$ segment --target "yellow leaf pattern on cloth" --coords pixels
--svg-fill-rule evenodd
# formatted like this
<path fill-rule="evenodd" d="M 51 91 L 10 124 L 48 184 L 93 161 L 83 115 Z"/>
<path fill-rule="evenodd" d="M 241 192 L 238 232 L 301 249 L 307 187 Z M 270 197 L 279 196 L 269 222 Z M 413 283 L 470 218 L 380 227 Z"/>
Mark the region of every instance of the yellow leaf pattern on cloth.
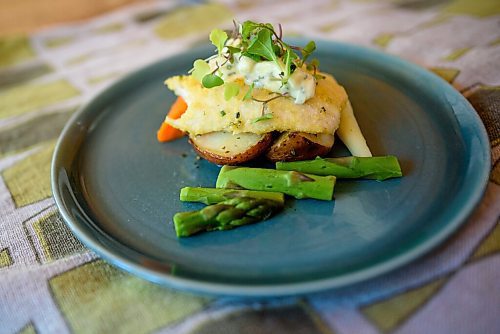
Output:
<path fill-rule="evenodd" d="M 390 298 L 362 308 L 362 313 L 384 332 L 390 332 L 399 325 L 436 293 L 437 290 L 446 282 L 446 278 L 442 278 L 418 288 L 410 290 Z"/>
<path fill-rule="evenodd" d="M 10 167 L 3 172 L 3 177 L 17 207 L 21 207 L 41 200 L 49 197 L 52 195 L 50 183 L 50 165 L 55 142 L 43 146 L 40 150 Z"/>
<path fill-rule="evenodd" d="M 49 140 L 55 140 L 59 135 L 64 126 L 76 108 L 64 108 L 52 113 L 45 113 L 37 116 L 25 122 L 4 128 L 0 133 L 0 158 L 5 155 L 18 153 L 33 147 L 41 142 Z"/>
<path fill-rule="evenodd" d="M 13 263 L 9 250 L 6 248 L 2 250 L 0 250 L 0 268 L 6 267 L 12 265 Z"/>
<path fill-rule="evenodd" d="M 104 34 L 116 32 L 123 30 L 125 26 L 124 25 L 123 23 L 119 22 L 114 22 L 116 23 L 112 23 L 104 25 L 95 29 L 95 33 L 102 34 Z"/>
<path fill-rule="evenodd" d="M 173 291 L 124 273 L 104 262 L 99 260 L 81 266 L 64 273 L 51 279 L 49 283 L 56 300 L 74 333 L 102 333 L 145 334 L 166 325 L 180 320 L 193 313 L 201 310 L 210 299 Z"/>
<path fill-rule="evenodd" d="M 500 252 L 500 221 L 492 231 L 480 245 L 471 257 L 472 262 L 473 261 L 492 254 Z"/>
<path fill-rule="evenodd" d="M 447 56 L 443 57 L 443 60 L 450 61 L 454 61 L 458 59 L 464 55 L 472 49 L 468 47 L 464 47 L 466 48 L 461 48 L 453 51 L 449 54 Z"/>
<path fill-rule="evenodd" d="M 376 37 L 373 42 L 374 42 L 374 44 L 378 45 L 383 48 L 387 47 L 387 46 L 391 41 L 394 37 L 394 35 L 389 33 L 385 33 Z"/>
<path fill-rule="evenodd" d="M 10 65 L 14 65 L 23 61 L 31 59 L 35 57 L 35 53 L 30 44 L 28 37 L 24 36 L 14 36 L 10 37 L 0 37 L 0 68 L 5 67 Z"/>
<path fill-rule="evenodd" d="M 489 45 L 492 46 L 496 46 L 500 45 L 500 38 L 496 38 L 496 39 L 490 42 Z"/>
<path fill-rule="evenodd" d="M 318 29 L 323 32 L 331 32 L 341 27 L 346 23 L 342 20 L 343 21 L 329 22 L 327 24 L 323 25 Z"/>
<path fill-rule="evenodd" d="M 233 18 L 233 14 L 223 5 L 212 3 L 214 4 L 205 4 L 197 6 L 184 7 L 167 14 L 157 25 L 154 32 L 160 37 L 166 39 L 173 39 L 183 37 L 190 34 L 203 31 L 209 31 L 218 25 L 228 22 Z"/>
<path fill-rule="evenodd" d="M 460 72 L 458 69 L 452 68 L 432 67 L 434 68 L 430 68 L 430 70 L 445 80 L 450 83 L 452 83 L 459 74 Z"/>
<path fill-rule="evenodd" d="M 452 0 L 451 3 L 444 7 L 444 11 L 448 13 L 457 14 L 461 14 L 472 15 L 482 17 L 486 17 L 500 14 L 500 6 L 498 0 L 476 0 L 472 1 L 468 0 Z"/>
<path fill-rule="evenodd" d="M 39 219 L 33 223 L 33 228 L 37 239 L 41 246 L 45 262 L 49 262 L 69 256 L 74 254 L 83 252 L 85 248 L 71 233 L 68 227 L 64 223 L 58 213 L 53 212 Z"/>
<path fill-rule="evenodd" d="M 70 44 L 74 42 L 76 37 L 72 36 L 56 36 L 58 37 L 47 38 L 44 42 L 45 46 L 48 48 L 56 48 Z"/>
<path fill-rule="evenodd" d="M 32 323 L 30 323 L 23 327 L 23 329 L 19 332 L 16 334 L 37 334 L 37 332 L 35 328 Z"/>
<path fill-rule="evenodd" d="M 0 119 L 3 118 L 15 116 L 57 103 L 79 95 L 79 91 L 66 80 L 58 80 L 47 83 L 30 83 L 17 86 L 6 90 L 0 93 Z"/>
<path fill-rule="evenodd" d="M 10 88 L 15 87 L 21 84 L 44 76 L 53 72 L 53 68 L 47 64 L 37 60 L 18 66 L 10 67 L 0 70 L 0 93 Z"/>

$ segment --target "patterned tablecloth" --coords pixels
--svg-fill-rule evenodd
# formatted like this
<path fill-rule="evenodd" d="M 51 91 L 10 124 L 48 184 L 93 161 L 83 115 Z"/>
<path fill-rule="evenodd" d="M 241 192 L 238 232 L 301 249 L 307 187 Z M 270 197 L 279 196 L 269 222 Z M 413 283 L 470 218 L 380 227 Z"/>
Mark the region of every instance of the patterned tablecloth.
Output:
<path fill-rule="evenodd" d="M 26 36 L 11 36 L 0 40 L 0 333 L 258 333 L 500 333 L 500 189 L 500 3 L 496 0 L 415 0 L 357 1 L 331 0 L 299 1 L 279 0 L 268 2 L 251 0 L 234 2 L 228 0 L 215 3 L 148 2 L 132 6 L 82 23 L 57 27 Z M 116 269 L 87 249 L 73 236 L 61 219 L 51 197 L 49 169 L 55 141 L 68 118 L 76 109 L 121 76 L 155 60 L 181 52 L 207 40 L 207 31 L 216 26 L 230 27 L 232 18 L 282 23 L 287 33 L 304 34 L 317 38 L 351 42 L 394 54 L 428 68 L 447 80 L 469 99 L 486 126 L 491 144 L 492 172 L 484 198 L 469 220 L 451 239 L 430 254 L 394 272 L 340 291 L 329 291 L 304 297 L 255 300 L 198 296 L 158 286 Z"/>

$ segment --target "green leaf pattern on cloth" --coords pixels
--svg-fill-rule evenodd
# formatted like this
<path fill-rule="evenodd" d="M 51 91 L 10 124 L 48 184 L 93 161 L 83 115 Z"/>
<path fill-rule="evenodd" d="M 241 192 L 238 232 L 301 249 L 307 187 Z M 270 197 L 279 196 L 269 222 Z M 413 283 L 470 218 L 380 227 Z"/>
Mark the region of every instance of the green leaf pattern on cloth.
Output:
<path fill-rule="evenodd" d="M 52 194 L 50 186 L 50 163 L 55 143 L 53 142 L 44 145 L 33 154 L 4 170 L 2 174 L 4 181 L 8 188 L 17 207 L 21 207 L 42 200 L 51 196 Z"/>
<path fill-rule="evenodd" d="M 12 258 L 11 258 L 9 250 L 6 248 L 2 250 L 0 250 L 0 268 L 9 266 L 13 264 Z"/>
<path fill-rule="evenodd" d="M 443 333 L 500 332 L 499 316 L 492 311 L 499 308 L 500 244 L 500 106 L 500 30 L 498 24 L 500 9 L 496 0 L 334 1 L 283 0 L 274 2 L 243 1 L 186 2 L 181 1 L 151 2 L 130 6 L 95 19 L 46 29 L 28 36 L 0 36 L 0 332 L 5 333 L 235 333 L 430 333 L 436 330 Z M 303 34 L 316 39 L 339 40 L 382 50 L 425 66 L 451 84 L 466 96 L 484 123 L 491 143 L 492 167 L 489 184 L 481 204 L 460 230 L 442 246 L 408 266 L 386 275 L 339 291 L 329 291 L 310 296 L 256 300 L 245 300 L 194 295 L 158 286 L 117 269 L 98 257 L 75 238 L 60 216 L 51 197 L 50 166 L 55 141 L 71 114 L 105 87 L 126 74 L 147 64 L 206 42 L 211 28 L 232 29 L 232 18 L 283 24 L 288 36 Z M 451 297 L 464 295 L 467 303 L 460 303 Z"/>
<path fill-rule="evenodd" d="M 500 252 L 500 224 L 497 224 L 493 231 L 489 234 L 475 251 L 472 256 L 470 260 L 476 260 L 486 256 L 492 255 Z"/>
<path fill-rule="evenodd" d="M 445 13 L 472 15 L 480 17 L 485 17 L 492 16 L 500 14 L 500 7 L 497 0 L 479 0 L 475 1 L 461 0 L 452 0 L 444 9 Z"/>
<path fill-rule="evenodd" d="M 0 70 L 0 89 L 6 89 L 37 78 L 48 74 L 53 71 L 51 67 L 47 64 L 43 63 L 40 61 L 33 61 L 21 66 L 10 67 Z"/>
<path fill-rule="evenodd" d="M 26 121 L 12 126 L 5 127 L 0 133 L 0 157 L 1 157 L 10 153 L 17 152 L 33 147 L 35 145 L 48 140 L 56 139 L 71 115 L 76 109 L 75 107 L 71 108 L 67 108 L 50 113 L 38 114 Z"/>
<path fill-rule="evenodd" d="M 43 255 L 44 262 L 49 262 L 79 253 L 83 252 L 86 250 L 79 240 L 75 238 L 58 213 L 54 211 L 37 220 L 30 226 L 34 232 L 34 239 L 40 243 L 41 255 Z"/>
<path fill-rule="evenodd" d="M 187 36 L 196 33 L 208 33 L 212 29 L 219 25 L 229 22 L 233 17 L 232 12 L 225 6 L 213 3 L 211 4 L 204 4 L 197 6 L 180 7 L 176 10 L 166 14 L 155 27 L 154 31 L 160 38 L 167 39 L 175 39 Z"/>
<path fill-rule="evenodd" d="M 35 334 L 37 333 L 35 328 L 32 323 L 29 323 L 18 332 L 18 334 Z"/>
<path fill-rule="evenodd" d="M 453 82 L 460 72 L 458 69 L 453 68 L 433 67 L 428 69 L 430 69 L 430 70 L 445 80 L 449 83 L 453 83 Z"/>
<path fill-rule="evenodd" d="M 374 322 L 374 324 L 384 332 L 390 332 L 403 322 L 413 313 L 435 294 L 441 286 L 445 283 L 445 279 L 439 279 L 430 283 L 412 290 L 407 291 L 394 297 L 368 306 L 361 309 L 363 314 L 369 319 Z"/>
<path fill-rule="evenodd" d="M 0 119 L 3 118 L 16 116 L 63 101 L 78 95 L 79 91 L 66 80 L 58 80 L 46 83 L 29 83 L 10 88 L 0 93 Z"/>
<path fill-rule="evenodd" d="M 27 36 L 11 36 L 0 39 L 0 68 L 17 64 L 35 57 L 35 53 L 33 49 Z"/>
<path fill-rule="evenodd" d="M 122 272 L 100 260 L 85 264 L 50 279 L 49 284 L 55 299 L 74 333 L 128 333 L 132 334 L 149 333 L 154 330 L 180 320 L 194 312 L 201 310 L 210 299 L 180 293 L 152 284 Z M 96 294 L 100 297 L 95 298 Z"/>

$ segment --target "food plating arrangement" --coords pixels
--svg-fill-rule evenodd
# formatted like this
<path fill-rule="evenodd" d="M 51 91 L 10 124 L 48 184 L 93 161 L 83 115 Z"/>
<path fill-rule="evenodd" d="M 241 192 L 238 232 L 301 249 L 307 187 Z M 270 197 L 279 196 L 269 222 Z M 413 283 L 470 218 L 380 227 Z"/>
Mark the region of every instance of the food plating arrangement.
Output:
<path fill-rule="evenodd" d="M 186 237 L 202 231 L 225 230 L 267 219 L 284 207 L 284 194 L 300 199 L 332 200 L 336 178 L 363 178 L 379 180 L 403 176 L 397 157 L 389 155 L 373 157 L 356 119 L 346 91 L 331 74 L 320 72 L 319 61 L 312 56 L 316 48 L 315 41 L 310 41 L 303 47 L 287 44 L 282 38 L 281 24 L 277 29 L 271 24 L 246 21 L 240 24 L 234 21 L 234 28 L 231 34 L 219 29 L 212 30 L 209 37 L 216 50 L 215 54 L 205 59 L 197 59 L 188 74 L 168 78 L 164 84 L 178 96 L 157 133 L 158 142 L 167 142 L 187 136 L 190 143 L 199 156 L 217 165 L 223 165 L 216 181 L 216 188 L 185 187 L 181 189 L 180 200 L 206 203 L 208 206 L 198 211 L 176 213 L 173 218 L 177 237 Z M 344 144 L 353 156 L 332 158 L 328 156 L 335 142 L 335 134 Z M 275 169 L 240 166 L 248 162 L 264 159 L 275 163 Z"/>

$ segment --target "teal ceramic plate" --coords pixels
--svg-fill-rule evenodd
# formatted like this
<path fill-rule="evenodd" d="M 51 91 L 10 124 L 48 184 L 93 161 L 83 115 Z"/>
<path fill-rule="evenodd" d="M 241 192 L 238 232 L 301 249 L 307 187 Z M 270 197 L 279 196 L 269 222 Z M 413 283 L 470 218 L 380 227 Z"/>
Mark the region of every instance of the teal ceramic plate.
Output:
<path fill-rule="evenodd" d="M 267 221 L 229 231 L 207 233 L 180 240 L 176 238 L 171 219 L 175 212 L 197 209 L 203 205 L 181 203 L 178 198 L 180 188 L 186 186 L 214 186 L 219 167 L 198 159 L 185 139 L 162 144 L 155 140 L 156 132 L 175 96 L 162 85 L 165 78 L 188 71 L 194 59 L 205 57 L 212 52 L 212 47 L 204 47 L 158 62 L 127 77 L 106 90 L 75 114 L 62 133 L 53 158 L 52 185 L 56 203 L 65 221 L 84 244 L 115 265 L 149 280 L 177 288 L 210 293 L 247 296 L 272 296 L 305 293 L 340 287 L 374 277 L 409 262 L 443 241 L 466 219 L 482 196 L 489 174 L 489 145 L 482 123 L 466 100 L 448 84 L 436 76 L 412 64 L 391 56 L 357 46 L 319 41 L 317 54 L 323 71 L 332 73 L 347 90 L 361 127 L 375 155 L 393 154 L 399 158 L 405 177 L 382 182 L 370 181 L 338 181 L 335 192 L 335 201 L 289 200 L 283 213 Z M 332 155 L 346 154 L 345 148 L 337 143 Z M 305 44 L 300 39 L 292 43 Z"/>

